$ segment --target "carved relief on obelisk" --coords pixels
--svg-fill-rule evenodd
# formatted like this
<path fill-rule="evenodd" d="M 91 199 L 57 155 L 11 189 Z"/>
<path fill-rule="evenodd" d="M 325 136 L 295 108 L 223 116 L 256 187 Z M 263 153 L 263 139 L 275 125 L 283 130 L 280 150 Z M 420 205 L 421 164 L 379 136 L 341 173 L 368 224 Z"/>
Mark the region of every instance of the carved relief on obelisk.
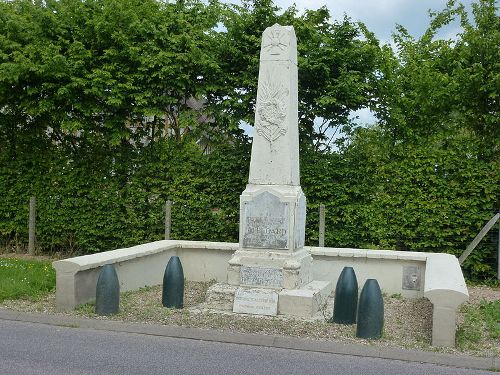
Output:
<path fill-rule="evenodd" d="M 272 82 L 271 78 L 269 76 L 266 81 L 261 85 L 258 98 L 259 106 L 255 118 L 255 129 L 258 135 L 264 137 L 268 142 L 272 143 L 287 132 L 287 128 L 285 122 L 287 114 L 287 103 L 289 94 L 288 90 L 280 84 Z"/>
<path fill-rule="evenodd" d="M 289 26 L 281 26 L 276 24 L 263 31 L 260 59 L 259 76 L 254 126 L 255 130 L 252 147 L 252 156 L 250 165 L 249 184 L 287 185 L 300 186 L 298 144 L 298 131 L 297 58 L 296 39 L 293 27 Z"/>

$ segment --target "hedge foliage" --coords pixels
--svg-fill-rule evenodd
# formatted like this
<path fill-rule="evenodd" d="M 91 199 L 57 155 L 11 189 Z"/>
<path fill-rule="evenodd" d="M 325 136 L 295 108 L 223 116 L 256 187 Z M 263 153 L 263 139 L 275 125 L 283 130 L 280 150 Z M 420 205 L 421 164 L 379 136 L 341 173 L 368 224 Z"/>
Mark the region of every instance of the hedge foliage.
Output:
<path fill-rule="evenodd" d="M 247 181 L 251 144 L 243 143 L 217 147 L 206 156 L 194 142 L 179 143 L 175 140 L 167 139 L 142 152 L 117 169 L 113 157 L 98 160 L 93 157 L 72 160 L 55 146 L 48 147 L 42 156 L 34 150 L 15 160 L 7 160 L 1 154 L 0 173 L 0 238 L 2 247 L 28 243 L 28 200 L 33 194 L 38 199 L 37 246 L 43 252 L 91 253 L 163 239 L 165 200 L 172 200 L 172 238 L 189 240 L 238 241 L 239 197 Z M 498 163 L 488 163 L 471 156 L 477 146 L 457 138 L 448 150 L 429 143 L 420 146 L 388 148 L 379 130 L 371 129 L 343 151 L 326 154 L 306 149 L 301 152 L 301 183 L 308 201 L 306 241 L 309 245 L 317 245 L 319 220 L 318 209 L 320 204 L 326 205 L 326 246 L 373 248 L 385 248 L 414 251 L 448 252 L 458 256 L 495 212 L 493 208 L 498 202 Z M 477 278 L 495 274 L 496 244 L 485 241 L 467 260 L 466 269 L 470 275 Z"/>
<path fill-rule="evenodd" d="M 30 196 L 37 196 L 37 243 L 40 250 L 86 253 L 97 252 L 145 242 L 163 239 L 164 227 L 164 209 L 166 200 L 173 200 L 172 219 L 172 238 L 199 240 L 235 241 L 238 235 L 239 193 L 244 187 L 249 160 L 248 145 L 217 149 L 209 155 L 204 155 L 196 144 L 187 142 L 180 144 L 174 140 L 165 140 L 131 159 L 126 167 L 121 164 L 119 172 L 112 157 L 97 160 L 91 156 L 76 160 L 70 159 L 55 146 L 42 157 L 38 154 L 31 154 L 32 157 L 8 160 L 2 155 L 0 170 L 0 194 L 2 198 L 0 206 L 0 238 L 3 246 L 27 242 L 28 230 L 26 224 L 29 209 L 26 204 Z"/>

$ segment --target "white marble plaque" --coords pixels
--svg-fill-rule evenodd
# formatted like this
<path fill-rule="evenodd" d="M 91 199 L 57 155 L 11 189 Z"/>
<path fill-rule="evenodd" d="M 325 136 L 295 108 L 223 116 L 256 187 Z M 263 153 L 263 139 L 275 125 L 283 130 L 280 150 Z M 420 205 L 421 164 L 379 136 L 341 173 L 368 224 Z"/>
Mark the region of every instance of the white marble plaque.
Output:
<path fill-rule="evenodd" d="M 289 210 L 288 203 L 283 202 L 276 196 L 266 191 L 258 195 L 251 201 L 244 203 L 243 247 L 250 248 L 283 249 L 288 249 L 289 225 Z"/>
<path fill-rule="evenodd" d="M 233 308 L 233 312 L 238 313 L 275 316 L 277 315 L 278 305 L 278 293 L 274 291 L 262 289 L 250 289 L 238 288 L 235 293 Z"/>
<path fill-rule="evenodd" d="M 241 266 L 240 271 L 240 284 L 245 285 L 249 285 L 271 287 L 281 288 L 283 283 L 283 272 L 281 269 L 273 268 L 255 267 Z"/>

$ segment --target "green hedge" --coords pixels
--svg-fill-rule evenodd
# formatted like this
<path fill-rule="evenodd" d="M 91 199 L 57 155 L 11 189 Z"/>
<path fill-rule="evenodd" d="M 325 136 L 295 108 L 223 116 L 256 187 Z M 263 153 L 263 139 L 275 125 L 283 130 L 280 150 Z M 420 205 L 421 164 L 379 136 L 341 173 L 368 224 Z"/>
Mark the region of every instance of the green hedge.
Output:
<path fill-rule="evenodd" d="M 37 240 L 39 249 L 43 251 L 57 251 L 91 253 L 163 238 L 164 228 L 164 206 L 167 199 L 174 201 L 172 216 L 172 238 L 236 241 L 238 234 L 238 209 L 239 191 L 244 190 L 249 160 L 248 146 L 238 147 L 234 146 L 217 148 L 211 155 L 204 155 L 195 144 L 165 140 L 129 159 L 128 165 L 116 166 L 116 158 L 108 157 L 98 160 L 91 156 L 76 159 L 70 158 L 55 147 L 49 153 L 41 155 L 26 154 L 13 160 L 2 155 L 0 170 L 0 240 L 3 246 L 26 244 L 28 236 L 27 221 L 29 196 L 37 196 Z M 40 159 L 43 163 L 33 163 Z"/>
<path fill-rule="evenodd" d="M 28 240 L 27 226 L 29 196 L 36 195 L 38 202 L 37 237 L 39 251 L 43 252 L 92 253 L 162 239 L 164 231 L 164 206 L 167 199 L 172 200 L 172 238 L 191 240 L 238 241 L 239 197 L 247 181 L 250 151 L 250 144 L 244 143 L 215 147 L 212 153 L 204 155 L 195 143 L 164 140 L 131 153 L 126 159 L 95 153 L 73 157 L 52 144 L 30 152 L 18 152 L 16 159 L 0 153 L 0 241 L 3 246 L 26 245 Z M 478 145 L 455 138 L 447 147 L 437 147 L 435 142 L 430 141 L 422 145 L 390 145 L 377 131 L 367 130 L 341 152 L 325 153 L 303 150 L 301 154 L 301 183 L 308 200 L 306 243 L 316 246 L 318 239 L 319 204 L 326 205 L 326 246 L 384 248 L 414 251 L 446 252 L 459 255 L 487 221 L 493 216 L 498 205 L 498 163 L 486 162 L 476 157 Z M 492 277 L 496 270 L 496 239 L 482 243 L 465 263 L 466 273 L 475 278 Z"/>

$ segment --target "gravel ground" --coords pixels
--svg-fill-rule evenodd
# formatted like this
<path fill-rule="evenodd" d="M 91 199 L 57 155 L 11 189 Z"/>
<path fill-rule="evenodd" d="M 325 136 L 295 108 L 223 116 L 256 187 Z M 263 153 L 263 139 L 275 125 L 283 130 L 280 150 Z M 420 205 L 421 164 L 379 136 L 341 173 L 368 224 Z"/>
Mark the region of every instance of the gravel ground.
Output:
<path fill-rule="evenodd" d="M 408 299 L 398 295 L 384 296 L 384 308 L 385 314 L 384 333 L 382 339 L 373 341 L 355 338 L 355 326 L 342 325 L 328 323 L 324 320 L 332 315 L 331 300 L 322 313 L 312 319 L 304 319 L 285 317 L 270 317 L 235 314 L 207 309 L 204 305 L 205 296 L 210 283 L 187 282 L 185 286 L 184 309 L 180 310 L 163 308 L 161 304 L 161 286 L 149 287 L 133 292 L 122 293 L 120 303 L 120 313 L 111 317 L 95 316 L 93 304 L 88 304 L 69 314 L 94 318 L 190 327 L 208 328 L 226 331 L 304 337 L 321 340 L 329 340 L 348 343 L 362 343 L 370 345 L 386 346 L 482 356 L 500 356 L 499 343 L 490 338 L 483 326 L 479 341 L 463 349 L 443 348 L 430 347 L 432 324 L 432 305 L 426 298 Z M 17 300 L 0 302 L 0 307 L 28 312 L 41 312 L 56 314 L 54 293 L 36 300 Z M 484 287 L 469 287 L 470 299 L 467 303 L 468 306 L 478 304 L 484 299 L 491 301 L 500 299 L 500 290 Z M 458 319 L 459 325 L 464 323 L 464 313 L 460 311 Z"/>

